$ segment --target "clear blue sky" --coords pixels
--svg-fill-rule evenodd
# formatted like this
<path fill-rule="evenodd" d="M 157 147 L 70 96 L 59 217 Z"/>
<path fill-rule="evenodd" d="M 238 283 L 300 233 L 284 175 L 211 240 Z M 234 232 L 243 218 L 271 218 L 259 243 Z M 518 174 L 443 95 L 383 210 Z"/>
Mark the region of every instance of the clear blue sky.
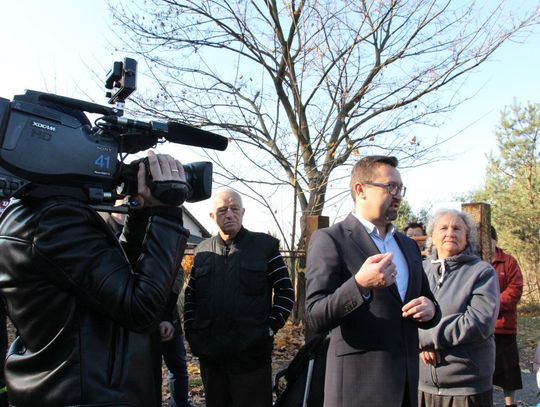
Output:
<path fill-rule="evenodd" d="M 24 89 L 40 90 L 106 104 L 102 84 L 105 74 L 115 60 L 120 60 L 125 56 L 114 52 L 111 44 L 118 42 L 111 29 L 112 24 L 105 0 L 86 1 L 80 0 L 8 0 L 3 2 L 0 15 L 1 54 L 0 67 L 0 97 L 12 99 L 13 95 L 23 93 Z M 402 171 L 404 181 L 408 188 L 407 198 L 415 210 L 430 206 L 435 209 L 441 206 L 460 206 L 452 197 L 482 184 L 487 153 L 495 150 L 495 139 L 493 131 L 499 120 L 499 112 L 515 99 L 522 103 L 540 101 L 539 71 L 540 63 L 540 29 L 537 29 L 523 44 L 509 42 L 494 55 L 493 59 L 482 66 L 468 83 L 467 90 L 472 94 L 479 91 L 473 98 L 447 117 L 444 125 L 431 131 L 441 139 L 456 135 L 454 139 L 440 149 L 440 156 L 449 159 L 420 168 Z M 192 210 L 198 213 L 201 221 L 205 226 L 212 227 L 206 216 L 208 203 L 204 203 Z"/>
<path fill-rule="evenodd" d="M 455 201 L 454 197 L 482 185 L 484 178 L 484 172 L 487 162 L 486 156 L 491 152 L 497 152 L 494 130 L 500 121 L 500 112 L 515 101 L 524 104 L 528 102 L 540 103 L 540 76 L 537 71 L 540 64 L 540 54 L 537 50 L 540 43 L 540 30 L 537 26 L 533 33 L 525 39 L 524 43 L 508 42 L 494 54 L 493 58 L 480 67 L 467 83 L 466 89 L 473 97 L 447 116 L 445 125 L 437 129 L 433 129 L 433 133 L 442 139 L 455 135 L 454 139 L 440 148 L 440 156 L 449 159 L 412 170 L 403 172 L 403 178 L 408 185 L 407 198 L 416 210 L 426 206 L 435 209 L 441 206 L 454 206 L 459 209 L 459 202 Z"/>

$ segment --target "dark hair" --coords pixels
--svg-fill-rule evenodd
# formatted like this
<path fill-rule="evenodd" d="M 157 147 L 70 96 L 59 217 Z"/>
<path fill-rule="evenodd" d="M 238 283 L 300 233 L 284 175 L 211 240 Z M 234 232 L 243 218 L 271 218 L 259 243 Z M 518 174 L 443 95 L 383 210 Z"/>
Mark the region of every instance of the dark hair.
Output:
<path fill-rule="evenodd" d="M 491 238 L 496 241 L 498 241 L 497 234 L 496 230 L 494 226 L 490 226 L 490 230 Z"/>
<path fill-rule="evenodd" d="M 420 228 L 424 234 L 426 234 L 424 224 L 421 222 L 412 221 L 411 223 L 410 221 L 404 229 L 404 232 L 407 232 L 408 229 L 411 229 Z"/>
<path fill-rule="evenodd" d="M 352 197 L 355 202 L 356 199 L 354 189 L 354 185 L 362 181 L 371 181 L 374 175 L 374 171 L 381 165 L 389 165 L 395 168 L 398 166 L 398 160 L 396 157 L 390 156 L 372 155 L 374 156 L 367 156 L 357 161 L 353 167 L 351 174 L 350 187 Z"/>

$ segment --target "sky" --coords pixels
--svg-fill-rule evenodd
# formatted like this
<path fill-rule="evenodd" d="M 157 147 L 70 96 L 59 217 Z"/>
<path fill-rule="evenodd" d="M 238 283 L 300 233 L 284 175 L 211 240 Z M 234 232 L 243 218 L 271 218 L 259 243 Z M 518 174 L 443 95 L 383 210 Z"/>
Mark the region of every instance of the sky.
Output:
<path fill-rule="evenodd" d="M 50 92 L 65 96 L 106 104 L 103 85 L 104 78 L 114 61 L 122 60 L 126 55 L 118 54 L 111 45 L 117 42 L 106 0 L 85 1 L 81 0 L 5 0 L 0 8 L 0 97 L 10 99 L 28 89 Z M 482 185 L 488 154 L 497 151 L 494 130 L 499 122 L 501 110 L 515 101 L 523 103 L 540 101 L 540 92 L 538 68 L 540 64 L 540 28 L 537 27 L 522 43 L 508 42 L 468 80 L 466 88 L 472 98 L 447 116 L 443 125 L 431 130 L 436 137 L 443 139 L 453 136 L 452 141 L 439 148 L 440 161 L 413 169 L 401 170 L 404 183 L 407 187 L 407 200 L 416 212 L 424 208 L 435 210 L 441 207 L 454 207 L 459 209 L 461 202 L 455 198 Z M 195 206 L 187 206 L 199 219 L 202 224 L 213 232 L 213 225 L 207 217 L 209 202 L 204 202 Z M 245 220 L 253 223 L 251 229 L 260 231 L 260 216 L 250 216 L 248 207 Z"/>

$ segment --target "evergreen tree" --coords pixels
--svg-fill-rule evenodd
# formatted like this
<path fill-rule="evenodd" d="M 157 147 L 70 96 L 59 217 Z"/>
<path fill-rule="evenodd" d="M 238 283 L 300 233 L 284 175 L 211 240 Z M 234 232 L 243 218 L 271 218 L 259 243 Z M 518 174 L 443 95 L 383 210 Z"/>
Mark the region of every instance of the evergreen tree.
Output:
<path fill-rule="evenodd" d="M 491 222 L 497 229 L 500 246 L 517 258 L 524 274 L 525 284 L 524 296 L 527 300 L 536 301 L 540 300 L 540 162 L 539 149 L 540 127 L 540 104 L 529 103 L 525 106 L 515 103 L 502 112 L 500 123 L 496 131 L 498 154 L 490 154 L 486 171 L 485 186 L 470 195 L 473 200 L 491 203 Z"/>
<path fill-rule="evenodd" d="M 398 211 L 398 215 L 395 221 L 393 222 L 400 231 L 403 231 L 407 224 L 414 219 L 414 215 L 411 207 L 407 200 L 404 199 L 401 203 Z"/>

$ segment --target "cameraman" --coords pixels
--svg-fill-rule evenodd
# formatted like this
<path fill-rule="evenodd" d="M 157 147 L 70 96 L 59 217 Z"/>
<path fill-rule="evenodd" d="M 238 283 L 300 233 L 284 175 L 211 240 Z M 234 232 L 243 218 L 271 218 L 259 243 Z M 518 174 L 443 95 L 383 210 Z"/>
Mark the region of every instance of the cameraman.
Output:
<path fill-rule="evenodd" d="M 182 227 L 182 209 L 165 205 L 153 197 L 145 181 L 145 166 L 140 164 L 137 176 L 139 209 L 131 208 L 119 242 L 97 212 L 84 202 L 65 196 L 37 199 L 20 199 L 9 205 L 0 218 L 0 289 L 6 299 L 10 316 L 19 333 L 11 347 L 6 362 L 6 374 L 10 403 L 15 406 L 129 406 L 146 407 L 155 406 L 160 397 L 154 384 L 149 331 L 156 329 L 182 257 L 189 232 Z M 186 181 L 181 163 L 166 155 L 159 155 L 149 152 L 148 158 L 151 175 L 155 181 Z"/>

